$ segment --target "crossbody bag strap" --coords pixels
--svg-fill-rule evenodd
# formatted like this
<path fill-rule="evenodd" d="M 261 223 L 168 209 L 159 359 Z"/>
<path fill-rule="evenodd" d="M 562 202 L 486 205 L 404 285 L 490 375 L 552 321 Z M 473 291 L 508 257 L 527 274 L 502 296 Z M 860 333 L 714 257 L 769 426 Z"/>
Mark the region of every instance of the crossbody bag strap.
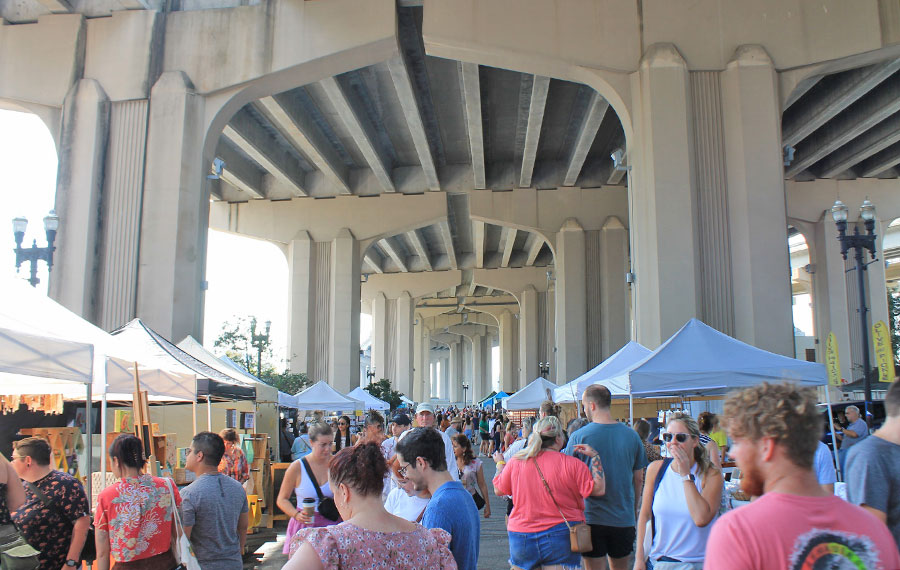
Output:
<path fill-rule="evenodd" d="M 177 506 L 173 487 L 170 478 L 163 478 L 169 490 L 170 494 L 172 498 L 172 518 L 176 531 L 176 535 L 183 534 L 183 525 L 180 519 L 180 516 L 177 510 Z"/>
<path fill-rule="evenodd" d="M 311 467 L 305 458 L 301 459 L 301 460 L 304 467 L 310 479 L 313 484 L 320 502 L 321 503 L 325 498 L 314 474 Z"/>
<path fill-rule="evenodd" d="M 652 498 L 655 499 L 655 495 L 660 485 L 665 473 L 672 461 L 671 457 L 663 458 L 663 462 L 655 479 L 654 488 Z M 655 539 L 655 516 L 652 510 L 652 500 L 651 502 L 651 527 L 652 533 L 651 537 Z"/>
<path fill-rule="evenodd" d="M 534 459 L 534 463 L 545 488 L 550 496 L 550 497 L 564 521 L 568 528 L 571 530 L 571 526 L 569 522 L 565 516 L 562 512 L 552 493 L 542 473 L 537 461 L 536 456 Z"/>

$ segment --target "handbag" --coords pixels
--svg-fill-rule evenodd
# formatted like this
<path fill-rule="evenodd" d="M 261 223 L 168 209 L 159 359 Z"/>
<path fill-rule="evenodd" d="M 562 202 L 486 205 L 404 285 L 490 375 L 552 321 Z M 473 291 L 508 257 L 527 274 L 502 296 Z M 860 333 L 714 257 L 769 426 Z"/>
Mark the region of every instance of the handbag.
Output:
<path fill-rule="evenodd" d="M 176 559 L 179 563 L 175 570 L 201 570 L 199 562 L 192 548 L 189 538 L 185 535 L 179 512 L 177 506 L 171 480 L 167 478 L 163 478 L 172 496 L 172 519 L 174 523 L 176 540 L 176 548 L 172 548 Z"/>
<path fill-rule="evenodd" d="M 472 496 L 476 506 L 477 510 L 480 510 L 485 507 L 486 503 L 485 499 L 476 491 L 472 495 Z"/>
<path fill-rule="evenodd" d="M 84 561 L 89 563 L 96 560 L 96 553 L 95 532 L 93 519 L 90 524 L 82 550 L 80 554 L 78 562 Z M 36 496 L 37 496 L 43 505 L 48 508 L 55 511 L 64 519 L 67 517 L 66 513 L 49 499 L 40 489 L 31 482 L 23 481 L 24 486 Z"/>
<path fill-rule="evenodd" d="M 0 525 L 0 570 L 35 570 L 39 568 L 39 551 L 30 546 L 24 539 L 16 527 L 11 523 L 6 525 Z"/>
<path fill-rule="evenodd" d="M 570 523 L 562 512 L 551 491 L 545 479 L 535 457 L 534 462 L 544 486 L 565 523 L 568 528 L 570 537 L 570 548 L 572 552 L 581 553 L 589 552 L 593 550 L 591 531 L 590 527 L 583 522 Z"/>
<path fill-rule="evenodd" d="M 310 466 L 304 457 L 301 461 L 316 491 L 319 500 L 318 511 L 323 517 L 332 521 L 340 521 L 341 517 L 333 498 L 324 496 L 314 474 Z"/>

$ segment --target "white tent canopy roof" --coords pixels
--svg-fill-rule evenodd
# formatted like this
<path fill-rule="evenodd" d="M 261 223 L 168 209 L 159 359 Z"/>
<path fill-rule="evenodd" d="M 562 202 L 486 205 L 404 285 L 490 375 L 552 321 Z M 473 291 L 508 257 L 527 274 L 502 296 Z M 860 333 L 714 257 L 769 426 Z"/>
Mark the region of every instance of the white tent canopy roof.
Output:
<path fill-rule="evenodd" d="M 295 395 L 294 407 L 303 410 L 341 411 L 360 410 L 364 409 L 364 405 L 361 401 L 344 396 L 330 386 L 324 381 L 320 381 Z"/>
<path fill-rule="evenodd" d="M 0 394 L 9 395 L 44 393 L 60 393 L 67 390 L 74 389 L 85 395 L 85 386 L 91 382 L 93 371 L 93 346 L 68 340 L 30 334 L 0 327 Z"/>
<path fill-rule="evenodd" d="M 256 388 L 256 400 L 258 404 L 279 402 L 278 390 L 273 386 L 265 383 L 249 373 L 227 358 L 220 358 L 208 350 L 189 334 L 176 346 L 207 366 L 228 377 L 237 385 L 252 387 Z"/>
<path fill-rule="evenodd" d="M 367 391 L 360 387 L 358 387 L 348 393 L 348 397 L 361 401 L 365 405 L 365 409 L 372 409 L 382 411 L 390 410 L 390 404 L 372 395 Z"/>
<path fill-rule="evenodd" d="M 635 341 L 629 341 L 628 343 L 608 358 L 581 376 L 570 382 L 556 388 L 553 394 L 555 402 L 560 403 L 581 401 L 582 395 L 588 386 L 599 383 L 605 385 L 604 380 L 619 375 L 651 354 L 650 350 Z M 614 393 L 611 388 L 612 396 L 627 396 L 627 391 L 618 390 Z"/>
<path fill-rule="evenodd" d="M 650 355 L 619 375 L 603 383 L 608 386 L 640 398 L 669 394 L 682 393 L 710 395 L 723 394 L 733 389 L 756 385 L 764 381 L 774 382 L 789 381 L 794 383 L 817 386 L 828 383 L 824 365 L 795 359 L 765 351 L 739 341 L 712 328 L 696 319 L 691 319 L 681 329 Z"/>
<path fill-rule="evenodd" d="M 505 409 L 512 410 L 519 410 L 538 409 L 543 402 L 548 399 L 547 390 L 552 394 L 557 385 L 541 377 L 539 377 L 517 392 L 513 395 L 503 399 L 502 404 Z"/>

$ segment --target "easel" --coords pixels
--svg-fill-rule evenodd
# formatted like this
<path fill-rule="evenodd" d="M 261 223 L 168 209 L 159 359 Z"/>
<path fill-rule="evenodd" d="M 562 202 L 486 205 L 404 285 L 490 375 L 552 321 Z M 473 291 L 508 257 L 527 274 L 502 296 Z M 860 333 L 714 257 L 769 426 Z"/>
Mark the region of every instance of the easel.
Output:
<path fill-rule="evenodd" d="M 135 434 L 141 441 L 148 462 L 150 475 L 159 476 L 158 467 L 156 456 L 156 447 L 151 425 L 148 401 L 148 392 L 140 390 L 140 384 L 138 368 L 138 363 L 134 362 L 133 374 L 135 387 L 133 397 L 133 406 L 134 428 Z"/>

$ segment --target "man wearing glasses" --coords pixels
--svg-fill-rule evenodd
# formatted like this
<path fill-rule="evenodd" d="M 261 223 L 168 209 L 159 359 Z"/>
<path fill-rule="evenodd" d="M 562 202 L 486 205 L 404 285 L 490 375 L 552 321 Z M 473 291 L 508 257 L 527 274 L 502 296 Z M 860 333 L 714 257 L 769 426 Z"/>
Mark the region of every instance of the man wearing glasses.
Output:
<path fill-rule="evenodd" d="M 419 427 L 410 431 L 398 442 L 396 450 L 400 477 L 411 482 L 415 491 L 429 491 L 432 496 L 423 514 L 422 523 L 426 528 L 442 528 L 451 534 L 450 549 L 460 570 L 476 570 L 479 552 L 480 521 L 477 509 L 471 495 L 460 482 L 453 479 L 448 471 L 448 465 L 443 451 L 441 433 L 434 429 Z M 455 459 L 451 466 L 456 466 Z"/>

